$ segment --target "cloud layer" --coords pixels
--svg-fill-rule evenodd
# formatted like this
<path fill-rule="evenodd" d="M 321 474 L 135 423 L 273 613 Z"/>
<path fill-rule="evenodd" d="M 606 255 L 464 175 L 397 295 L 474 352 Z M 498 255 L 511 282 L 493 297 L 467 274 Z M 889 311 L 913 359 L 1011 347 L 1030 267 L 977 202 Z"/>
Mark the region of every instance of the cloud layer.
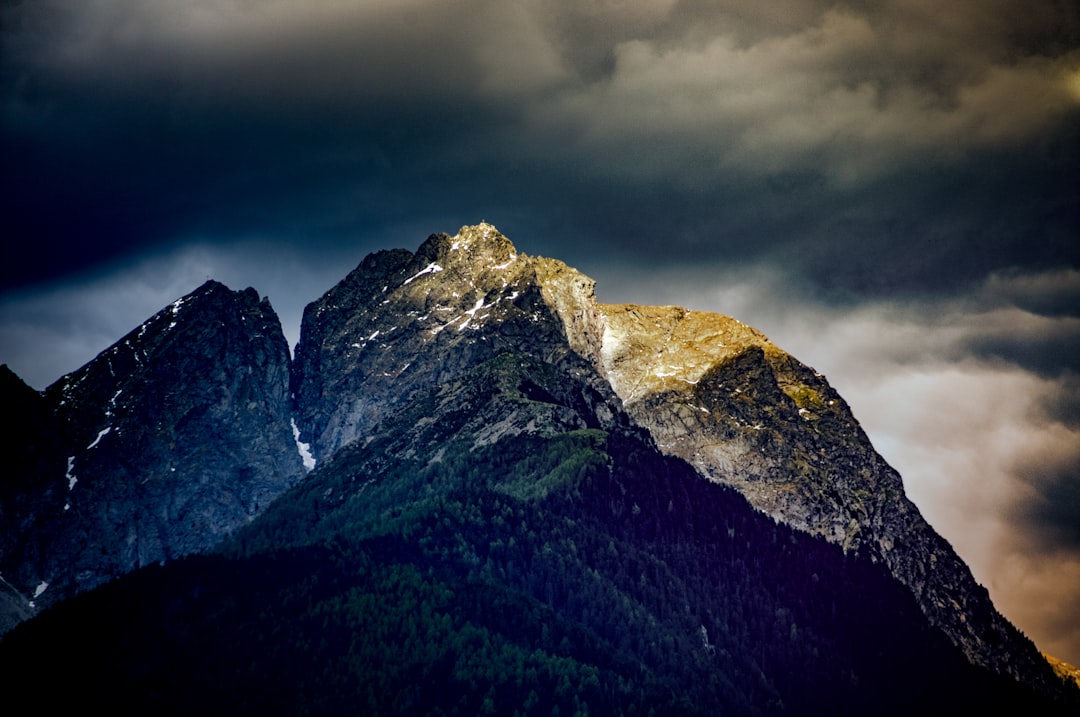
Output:
<path fill-rule="evenodd" d="M 861 292 L 944 286 L 1008 266 L 1077 265 L 1076 227 L 1077 129 L 1080 113 L 1080 19 L 1070 3 L 1000 2 L 948 9 L 924 1 L 838 5 L 791 1 L 762 10 L 735 2 L 496 2 L 489 0 L 378 2 L 206 0 L 192 3 L 44 0 L 4 6 L 4 68 L 0 83 L 6 164 L 3 194 L 13 236 L 5 284 L 40 279 L 144 245 L 202 234 L 259 231 L 332 243 L 386 221 L 449 214 L 471 222 L 477 212 L 520 219 L 560 247 L 587 245 L 592 252 L 663 258 L 657 247 L 735 262 L 767 256 L 828 287 L 820 272 Z"/>

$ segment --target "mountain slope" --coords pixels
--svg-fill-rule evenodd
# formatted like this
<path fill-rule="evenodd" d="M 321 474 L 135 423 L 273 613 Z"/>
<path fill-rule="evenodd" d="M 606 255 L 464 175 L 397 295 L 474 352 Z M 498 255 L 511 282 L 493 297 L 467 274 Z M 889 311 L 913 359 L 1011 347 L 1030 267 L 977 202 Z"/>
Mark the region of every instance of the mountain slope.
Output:
<path fill-rule="evenodd" d="M 932 624 L 942 628 L 973 662 L 1020 679 L 1049 684 L 1041 654 L 993 606 L 986 590 L 975 582 L 968 568 L 905 496 L 900 476 L 876 453 L 844 401 L 822 376 L 782 351 L 760 333 L 728 317 L 677 308 L 601 305 L 604 318 L 603 369 L 635 422 L 648 429 L 664 453 L 685 459 L 705 478 L 737 488 L 757 509 L 786 523 L 884 563 L 898 580 L 909 587 Z"/>
<path fill-rule="evenodd" d="M 383 415 L 396 410 L 414 391 L 444 384 L 481 362 L 511 350 L 530 355 L 589 379 L 588 384 L 598 402 L 614 398 L 609 386 L 574 352 L 563 327 L 577 318 L 566 307 L 577 308 L 591 291 L 591 281 L 558 261 L 523 256 L 490 224 L 464 228 L 455 236 L 431 235 L 414 254 L 401 250 L 372 253 L 339 284 L 306 308 L 293 370 L 293 386 L 302 438 L 310 443 L 316 459 L 326 459 L 338 449 L 359 438 L 366 440 Z"/>
<path fill-rule="evenodd" d="M 4 480 L 1 569 L 6 580 L 41 608 L 141 566 L 212 547 L 234 528 L 249 520 L 304 473 L 289 426 L 288 351 L 276 313 L 253 289 L 235 293 L 217 282 L 209 282 L 155 315 L 83 367 L 48 387 L 41 395 L 4 379 L 4 395 L 18 394 L 26 435 L 6 435 L 16 466 Z"/>
<path fill-rule="evenodd" d="M 584 425 L 600 424 L 594 408 L 577 399 L 586 391 L 581 381 L 534 357 L 508 352 L 463 371 L 453 382 L 425 390 L 384 420 L 374 440 L 346 445 L 225 544 L 219 554 L 154 566 L 64 604 L 15 630 L 0 645 L 0 671 L 13 678 L 14 696 L 34 698 L 30 673 L 50 654 L 66 655 L 53 672 L 68 687 L 57 708 L 106 705 L 126 711 L 184 714 L 207 709 L 230 714 L 553 714 L 851 714 L 953 713 L 961 709 L 1058 709 L 1014 683 L 972 666 L 924 619 L 909 593 L 876 564 L 762 516 L 730 489 L 703 481 L 682 461 L 661 456 L 644 433 L 629 425 L 477 433 L 501 417 L 545 417 L 555 405 Z"/>
<path fill-rule="evenodd" d="M 324 456 L 360 437 L 368 443 L 386 430 L 379 426 L 400 401 L 414 401 L 415 392 L 452 382 L 466 367 L 504 351 L 522 351 L 585 381 L 593 401 L 623 406 L 633 423 L 646 429 L 663 452 L 688 461 L 704 478 L 737 488 L 756 508 L 778 520 L 884 563 L 899 581 L 907 586 L 932 624 L 942 629 L 973 663 L 1054 692 L 1058 684 L 1033 644 L 1003 618 L 948 543 L 935 533 L 904 494 L 901 478 L 874 450 L 844 401 L 821 376 L 774 345 L 761 333 L 727 317 L 677 308 L 597 304 L 592 280 L 557 261 L 523 255 L 491 225 L 463 227 L 456 236 L 433 235 L 412 255 L 402 250 L 373 255 L 339 285 L 308 307 L 293 376 L 303 431 Z M 518 432 L 533 426 L 581 426 L 551 410 L 546 416 L 526 419 L 515 412 L 498 420 L 478 419 L 475 431 Z M 404 450 L 414 451 L 421 440 L 410 426 Z M 609 411 L 594 419 L 605 429 L 621 411 Z M 418 427 L 433 420 L 421 411 L 415 417 Z"/>
<path fill-rule="evenodd" d="M 47 482 L 53 492 L 83 488 L 83 466 L 104 446 L 172 473 L 176 455 L 190 456 L 187 492 L 226 489 L 285 464 L 290 488 L 255 517 L 237 513 L 212 554 L 154 565 L 48 610 L 0 640 L 0 670 L 25 698 L 35 697 L 28 671 L 52 654 L 71 657 L 55 669 L 76 703 L 155 712 L 301 713 L 506 714 L 598 713 L 761 714 L 941 714 L 987 708 L 1066 715 L 1080 703 L 1028 642 L 999 615 L 964 566 L 906 499 L 898 476 L 875 453 L 841 398 L 816 373 L 733 319 L 675 308 L 598 305 L 591 280 L 560 262 L 522 254 L 490 224 L 430 236 L 416 251 L 378 251 L 307 308 L 291 368 L 272 311 L 253 294 L 209 284 L 192 296 L 213 296 L 205 305 L 240 305 L 239 319 L 210 319 L 171 346 L 196 300 L 178 302 L 127 337 L 159 336 L 160 371 L 180 369 L 174 393 L 154 394 L 169 382 L 114 380 L 128 340 L 39 396 L 0 375 L 0 387 L 49 420 L 63 421 L 78 484 Z M 152 407 L 163 407 L 168 444 L 113 442 L 145 434 Z M 315 453 L 316 468 L 301 482 L 292 426 Z M 209 448 L 228 430 L 243 438 L 230 464 Z M 171 505 L 169 495 L 152 495 L 142 506 L 149 513 Z M 139 424 L 122 422 L 128 400 Z M 124 555 L 126 542 L 102 544 Z M 233 497 L 212 494 L 229 510 Z"/>

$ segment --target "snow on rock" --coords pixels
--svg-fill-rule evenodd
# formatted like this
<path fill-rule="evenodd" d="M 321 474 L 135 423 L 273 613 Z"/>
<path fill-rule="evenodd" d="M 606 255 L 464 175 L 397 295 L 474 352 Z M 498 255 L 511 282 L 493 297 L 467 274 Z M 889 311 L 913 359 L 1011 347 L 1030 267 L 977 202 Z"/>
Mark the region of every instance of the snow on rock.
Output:
<path fill-rule="evenodd" d="M 69 492 L 73 489 L 78 480 L 74 473 L 73 473 L 75 457 L 70 455 L 67 459 L 67 470 L 65 476 L 68 482 L 68 486 Z"/>
<path fill-rule="evenodd" d="M 178 315 L 180 309 L 184 303 L 184 298 L 180 298 L 171 304 L 170 308 L 173 318 L 168 328 L 169 329 L 174 328 L 177 324 L 176 318 Z"/>
<path fill-rule="evenodd" d="M 517 258 L 516 253 L 511 253 L 508 260 L 504 263 L 499 265 L 493 265 L 491 268 L 495 270 L 504 270 L 508 268 Z"/>
<path fill-rule="evenodd" d="M 418 272 L 408 279 L 403 282 L 402 286 L 409 284 L 425 274 L 441 272 L 443 268 L 435 262 L 432 262 L 423 269 Z"/>
<path fill-rule="evenodd" d="M 87 450 L 95 448 L 104 436 L 108 434 L 112 429 L 110 425 L 99 432 L 97 436 L 92 443 L 87 446 Z"/>
<path fill-rule="evenodd" d="M 295 419 L 290 419 L 291 427 L 298 452 L 301 457 L 305 469 L 310 472 L 316 466 L 316 461 L 310 451 L 310 444 L 300 440 L 300 431 L 296 424 Z"/>
<path fill-rule="evenodd" d="M 459 331 L 463 331 L 467 327 L 471 320 L 475 318 L 476 312 L 485 307 L 483 298 L 479 298 L 471 309 L 465 311 L 462 318 L 467 316 L 459 328 Z"/>

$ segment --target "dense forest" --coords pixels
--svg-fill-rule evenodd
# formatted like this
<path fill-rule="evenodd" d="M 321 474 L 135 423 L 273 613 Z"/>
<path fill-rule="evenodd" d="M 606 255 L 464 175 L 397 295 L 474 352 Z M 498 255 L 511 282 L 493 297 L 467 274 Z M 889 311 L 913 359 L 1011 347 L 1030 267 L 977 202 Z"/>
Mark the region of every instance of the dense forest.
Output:
<path fill-rule="evenodd" d="M 62 604 L 11 632 L 0 644 L 6 699 L 50 710 L 94 708 L 161 714 L 505 714 L 510 715 L 641 714 L 941 714 L 992 708 L 1054 711 L 1018 686 L 972 667 L 923 617 L 911 596 L 878 565 L 776 523 L 751 509 L 738 494 L 702 480 L 684 463 L 662 457 L 636 433 L 585 429 L 550 435 L 515 435 L 481 447 L 450 441 L 435 460 L 391 459 L 379 445 L 351 446 L 215 552 L 149 567 Z M 42 674 L 63 689 L 40 690 Z"/>

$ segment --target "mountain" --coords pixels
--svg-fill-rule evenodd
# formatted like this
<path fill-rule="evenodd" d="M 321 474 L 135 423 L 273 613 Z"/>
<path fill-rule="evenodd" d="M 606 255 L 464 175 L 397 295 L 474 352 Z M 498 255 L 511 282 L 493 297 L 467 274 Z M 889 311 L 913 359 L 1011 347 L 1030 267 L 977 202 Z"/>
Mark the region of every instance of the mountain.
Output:
<path fill-rule="evenodd" d="M 117 372 L 105 354 L 39 395 L 0 371 L 0 388 L 23 400 L 26 413 L 82 431 L 69 445 L 105 444 L 137 430 L 113 405 L 158 407 L 211 396 L 158 414 L 159 431 L 184 437 L 149 451 L 130 443 L 128 461 L 175 467 L 174 451 L 187 450 L 183 491 L 276 480 L 277 500 L 244 502 L 208 536 L 201 554 L 148 567 L 56 605 L 0 640 L 0 673 L 20 687 L 42 663 L 69 687 L 70 704 L 183 714 L 208 709 L 221 713 L 592 714 L 902 714 L 996 708 L 1067 715 L 1080 697 L 997 611 L 963 564 L 904 496 L 901 480 L 875 452 L 842 400 L 819 375 L 735 320 L 678 308 L 599 305 L 590 279 L 559 261 L 523 255 L 492 226 L 483 224 L 429 237 L 418 249 L 376 252 L 307 309 L 291 365 L 270 307 L 255 294 L 208 284 L 191 296 L 215 295 L 215 303 L 184 299 L 129 335 L 168 342 L 185 320 L 207 328 L 176 339 L 175 354 L 154 351 L 159 372 L 190 365 L 166 383 L 131 384 L 135 363 Z M 42 490 L 33 467 L 55 453 L 46 443 L 18 454 L 28 477 L 13 484 L 5 515 L 22 516 Z M 234 434 L 238 463 L 227 469 L 211 446 Z M 316 468 L 302 480 L 298 442 L 309 444 Z M 75 498 L 94 445 L 75 455 Z M 157 493 L 139 504 L 139 516 L 177 499 Z M 217 302 L 244 307 L 227 332 Z M 129 474 L 116 469 L 96 480 L 126 486 Z M 167 383 L 173 392 L 143 403 L 138 397 Z M 102 555 L 125 547 L 102 540 Z M 52 536 L 56 527 L 20 534 Z"/>
<path fill-rule="evenodd" d="M 211 281 L 162 310 L 83 367 L 56 382 L 39 395 L 6 368 L 0 369 L 0 390 L 6 408 L 20 418 L 1 439 L 10 470 L 0 488 L 0 568 L 6 581 L 30 601 L 29 610 L 40 609 L 142 566 L 213 547 L 232 530 L 249 520 L 305 474 L 290 427 L 289 352 L 275 311 L 252 289 L 237 293 Z"/>
<path fill-rule="evenodd" d="M 759 332 L 731 318 L 673 307 L 601 306 L 604 322 L 601 367 L 636 424 L 647 428 L 663 453 L 687 460 L 703 478 L 735 487 L 756 509 L 794 527 L 885 564 L 894 577 L 910 589 L 930 623 L 940 628 L 974 663 L 1020 679 L 1043 671 L 1043 658 L 994 607 L 986 590 L 975 582 L 969 570 L 947 542 L 933 530 L 905 495 L 901 477 L 877 454 L 845 402 L 822 376 L 775 346 Z"/>

